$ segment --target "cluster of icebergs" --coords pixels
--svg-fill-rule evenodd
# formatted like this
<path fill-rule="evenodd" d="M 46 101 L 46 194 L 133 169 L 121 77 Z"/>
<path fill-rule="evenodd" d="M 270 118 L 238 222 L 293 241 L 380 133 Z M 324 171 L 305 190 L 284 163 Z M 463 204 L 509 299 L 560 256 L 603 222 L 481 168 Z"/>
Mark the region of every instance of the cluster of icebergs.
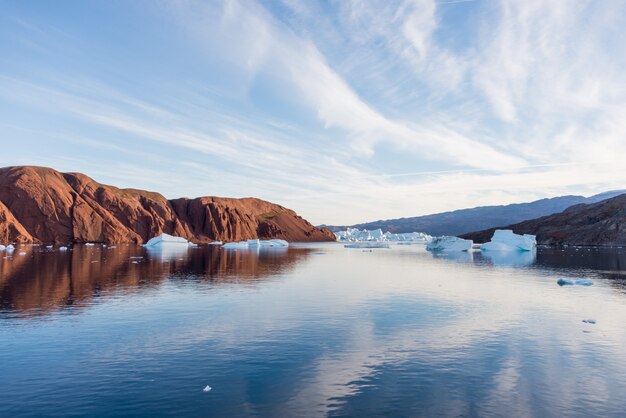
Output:
<path fill-rule="evenodd" d="M 537 246 L 536 240 L 536 236 L 527 234 L 522 235 L 516 234 L 511 230 L 495 230 L 490 242 L 485 243 L 480 246 L 480 251 L 497 252 L 504 252 L 519 251 L 523 252 L 530 251 L 535 251 Z M 469 251 L 473 245 L 473 241 L 456 237 L 446 236 L 434 237 L 427 245 L 427 250 L 432 251 Z"/>
<path fill-rule="evenodd" d="M 232 242 L 224 244 L 220 241 L 215 241 L 208 244 L 211 245 L 218 245 L 226 249 L 238 249 L 261 248 L 285 248 L 289 246 L 288 241 L 277 239 L 264 240 L 256 239 L 251 240 L 236 242 Z M 197 247 L 197 244 L 192 243 L 184 238 L 170 235 L 164 233 L 149 240 L 144 246 L 150 248 L 161 248 L 165 247 L 170 248 L 174 248 Z"/>
<path fill-rule="evenodd" d="M 383 233 L 382 229 L 368 230 L 360 230 L 357 228 L 349 228 L 344 231 L 339 231 L 335 233 L 337 241 L 344 242 L 406 242 L 425 243 L 427 242 L 432 238 L 427 234 L 416 232 L 396 234 L 388 232 Z"/>
<path fill-rule="evenodd" d="M 4 245 L 0 245 L 0 251 L 14 252 L 15 248 L 13 245 L 10 244 L 6 246 Z"/>

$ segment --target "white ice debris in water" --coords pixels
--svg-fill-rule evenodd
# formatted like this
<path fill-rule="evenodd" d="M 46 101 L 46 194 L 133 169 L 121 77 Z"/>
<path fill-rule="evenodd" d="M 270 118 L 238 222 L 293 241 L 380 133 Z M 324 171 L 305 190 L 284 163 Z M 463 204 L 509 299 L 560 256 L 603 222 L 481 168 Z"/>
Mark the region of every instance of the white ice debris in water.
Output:
<path fill-rule="evenodd" d="M 222 248 L 229 249 L 253 249 L 262 248 L 286 248 L 290 245 L 287 241 L 279 239 L 262 240 L 256 239 L 252 239 L 252 240 L 236 242 L 227 243 L 222 245 Z"/>
<path fill-rule="evenodd" d="M 511 230 L 496 230 L 490 242 L 482 244 L 481 250 L 486 251 L 532 251 L 536 250 L 536 236 L 527 234 L 521 235 L 516 234 Z"/>
<path fill-rule="evenodd" d="M 6 250 L 7 252 L 11 252 L 15 250 L 15 247 L 13 245 L 9 244 L 10 245 L 6 246 Z"/>
<path fill-rule="evenodd" d="M 589 279 L 559 279 L 556 283 L 560 286 L 591 286 L 593 285 L 593 281 Z"/>
<path fill-rule="evenodd" d="M 2 245 L 0 245 L 0 251 L 2 251 L 6 250 L 6 246 Z"/>
<path fill-rule="evenodd" d="M 430 251 L 439 252 L 469 251 L 472 247 L 474 241 L 451 236 L 443 236 L 439 237 L 434 237 L 427 245 L 426 249 Z"/>
<path fill-rule="evenodd" d="M 28 253 L 24 252 L 19 252 L 19 255 L 22 256 L 26 255 Z"/>
<path fill-rule="evenodd" d="M 366 241 L 364 242 L 355 242 L 348 244 L 344 245 L 345 248 L 389 248 L 389 244 L 382 242 L 370 241 Z"/>
<path fill-rule="evenodd" d="M 86 246 L 93 246 L 96 244 L 92 243 L 88 243 L 90 242 L 83 244 Z"/>
<path fill-rule="evenodd" d="M 223 242 L 222 241 L 214 241 L 207 244 L 210 245 L 221 245 L 219 246 L 223 245 Z"/>
<path fill-rule="evenodd" d="M 152 238 L 143 246 L 148 247 L 159 245 L 170 244 L 176 244 L 189 245 L 189 241 L 184 238 L 180 237 L 176 237 L 168 234 L 163 233 L 160 235 Z"/>
<path fill-rule="evenodd" d="M 209 392 L 213 389 L 208 385 L 207 385 L 203 388 L 203 392 Z"/>
<path fill-rule="evenodd" d="M 52 249 L 55 247 L 52 245 L 48 245 L 47 244 L 46 249 Z"/>
<path fill-rule="evenodd" d="M 339 231 L 335 233 L 337 241 L 346 242 L 362 242 L 366 241 L 383 242 L 403 242 L 424 243 L 428 242 L 431 238 L 429 235 L 419 232 L 404 233 L 396 234 L 388 232 L 383 233 L 381 229 L 369 230 L 360 230 L 356 228 L 349 228 L 344 231 Z"/>
<path fill-rule="evenodd" d="M 61 246 L 60 248 L 59 246 L 59 251 L 67 251 L 68 249 L 69 248 L 65 246 Z"/>

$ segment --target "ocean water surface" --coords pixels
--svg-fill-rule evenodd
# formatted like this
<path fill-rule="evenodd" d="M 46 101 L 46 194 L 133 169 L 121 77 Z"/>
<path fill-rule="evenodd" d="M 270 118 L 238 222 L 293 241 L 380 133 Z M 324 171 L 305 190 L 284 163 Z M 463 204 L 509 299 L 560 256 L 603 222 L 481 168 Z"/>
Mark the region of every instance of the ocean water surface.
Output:
<path fill-rule="evenodd" d="M 0 417 L 55 416 L 150 417 L 166 416 L 221 417 L 260 416 L 276 417 L 361 416 L 530 416 L 537 417 L 592 416 L 624 416 L 626 410 L 626 254 L 625 250 L 540 249 L 537 254 L 484 254 L 480 252 L 434 255 L 415 245 L 368 250 L 344 248 L 340 243 L 292 245 L 289 249 L 228 251 L 215 247 L 190 248 L 175 252 L 148 252 L 140 246 L 77 246 L 66 252 L 38 247 L 21 247 L 10 257 L 0 252 Z M 559 278 L 593 279 L 594 286 L 557 286 Z"/>

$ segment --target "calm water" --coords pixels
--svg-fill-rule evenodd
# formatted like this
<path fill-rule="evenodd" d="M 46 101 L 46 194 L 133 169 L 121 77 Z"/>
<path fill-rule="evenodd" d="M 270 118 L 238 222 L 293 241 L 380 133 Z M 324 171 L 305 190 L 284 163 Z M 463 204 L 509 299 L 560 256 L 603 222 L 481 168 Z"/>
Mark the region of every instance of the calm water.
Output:
<path fill-rule="evenodd" d="M 216 248 L 190 249 L 178 254 L 148 253 L 140 247 L 78 246 L 67 254 L 36 247 L 17 250 L 12 259 L 0 259 L 0 417 L 39 416 L 233 416 L 555 416 L 625 416 L 626 410 L 626 253 L 595 250 L 540 250 L 536 257 L 528 254 L 488 257 L 479 253 L 435 257 L 419 246 L 398 246 L 366 252 L 336 244 L 293 245 L 289 250 L 227 251 Z M 593 278 L 593 287 L 558 287 L 556 281 L 560 278 Z M 581 322 L 593 318 L 595 324 Z"/>

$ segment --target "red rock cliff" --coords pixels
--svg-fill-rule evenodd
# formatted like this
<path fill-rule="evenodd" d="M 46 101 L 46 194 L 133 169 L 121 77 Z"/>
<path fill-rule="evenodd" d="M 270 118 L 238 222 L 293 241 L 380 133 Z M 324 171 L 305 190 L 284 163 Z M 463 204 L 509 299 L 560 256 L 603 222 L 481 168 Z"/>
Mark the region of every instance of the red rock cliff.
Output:
<path fill-rule="evenodd" d="M 252 198 L 239 199 L 208 197 L 169 200 L 158 193 L 132 189 L 121 189 L 101 184 L 80 173 L 61 173 L 53 169 L 41 167 L 20 166 L 0 168 L 0 243 L 18 242 L 65 243 L 71 242 L 142 243 L 163 232 L 201 243 L 215 240 L 232 241 L 260 238 L 279 238 L 291 241 L 334 241 L 334 236 L 329 230 L 316 228 L 293 211 L 272 203 Z"/>

